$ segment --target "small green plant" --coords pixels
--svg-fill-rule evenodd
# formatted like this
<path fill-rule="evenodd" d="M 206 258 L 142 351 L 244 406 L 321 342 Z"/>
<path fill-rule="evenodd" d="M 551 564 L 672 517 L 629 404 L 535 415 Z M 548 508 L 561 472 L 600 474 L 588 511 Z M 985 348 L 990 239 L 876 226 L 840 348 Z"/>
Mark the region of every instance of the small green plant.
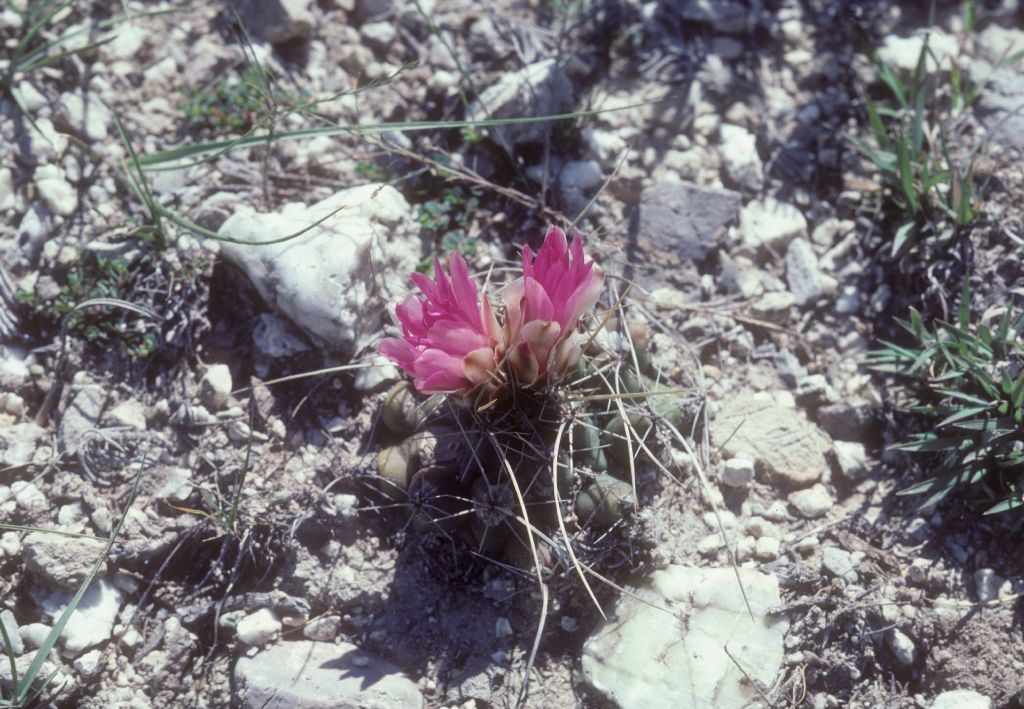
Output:
<path fill-rule="evenodd" d="M 466 233 L 479 207 L 479 190 L 474 189 L 466 190 L 459 186 L 445 188 L 440 199 L 429 200 L 417 206 L 418 220 L 421 226 L 431 234 L 437 245 L 437 256 L 443 260 L 457 251 L 469 256 L 475 255 L 477 248 L 476 241 Z M 417 270 L 421 272 L 428 272 L 433 267 L 433 255 L 418 263 Z"/>
<path fill-rule="evenodd" d="M 85 312 L 76 307 L 83 302 L 96 299 L 130 300 L 133 276 L 130 264 L 124 260 L 86 253 L 67 275 L 66 282 L 54 297 L 45 299 L 32 292 L 20 291 L 16 293 L 17 299 L 40 314 L 50 313 L 67 317 L 65 325 L 68 332 L 78 334 L 90 343 L 106 347 L 114 346 L 123 353 L 141 359 L 150 356 L 159 346 L 157 334 L 132 312 L 111 306 Z"/>
<path fill-rule="evenodd" d="M 973 184 L 973 153 L 960 162 L 952 159 L 942 123 L 952 114 L 955 102 L 950 99 L 951 91 L 942 91 L 940 77 L 928 72 L 929 50 L 927 36 L 920 50 L 915 69 L 907 82 L 898 72 L 875 56 L 874 62 L 879 80 L 888 88 L 895 105 L 877 105 L 868 95 L 864 94 L 864 105 L 875 143 L 874 148 L 854 139 L 854 144 L 880 171 L 886 184 L 889 205 L 899 222 L 892 245 L 892 255 L 896 257 L 906 254 L 921 239 L 931 235 L 944 240 L 950 238 L 957 228 L 965 226 L 976 217 L 979 207 Z"/>
<path fill-rule="evenodd" d="M 932 52 L 926 34 L 918 55 L 914 71 L 908 76 L 882 61 L 873 51 L 870 55 L 879 81 L 888 89 L 890 101 L 878 104 L 865 92 L 863 96 L 864 107 L 874 140 L 874 147 L 852 137 L 850 142 L 881 171 L 885 183 L 888 208 L 897 223 L 891 249 L 892 257 L 905 256 L 921 240 L 932 236 L 945 242 L 978 217 L 982 203 L 975 187 L 973 171 L 976 154 L 983 141 L 969 148 L 950 144 L 947 133 L 948 121 L 969 108 L 978 98 L 989 80 L 972 81 L 960 68 L 960 57 L 951 55 L 942 61 Z M 964 11 L 965 32 L 973 32 L 978 20 L 976 3 L 967 2 Z M 1012 54 L 1008 51 L 993 68 L 993 73 L 1024 58 L 1024 51 Z"/>
<path fill-rule="evenodd" d="M 234 132 L 251 130 L 260 118 L 276 108 L 295 109 L 310 103 L 311 98 L 307 91 L 291 92 L 285 91 L 274 85 L 260 69 L 249 65 L 237 79 L 224 78 L 212 85 L 203 87 L 187 86 L 180 89 L 184 99 L 178 105 L 191 125 L 217 132 Z"/>
<path fill-rule="evenodd" d="M 357 175 L 371 182 L 387 182 L 388 176 L 385 170 L 375 162 L 371 160 L 361 160 L 356 163 L 355 171 Z"/>
<path fill-rule="evenodd" d="M 185 507 L 174 505 L 169 506 L 182 512 L 204 518 L 213 524 L 219 531 L 218 537 L 223 536 L 242 537 L 239 529 L 241 501 L 246 479 L 252 467 L 253 426 L 255 419 L 255 411 L 250 411 L 248 434 L 245 457 L 237 477 L 237 482 L 229 505 L 220 490 L 212 490 L 201 487 L 197 488 L 205 509 Z"/>
<path fill-rule="evenodd" d="M 907 348 L 888 343 L 884 348 L 871 354 L 874 368 L 902 377 L 911 402 L 910 411 L 937 420 L 931 430 L 914 435 L 911 440 L 894 446 L 896 450 L 933 454 L 938 459 L 928 478 L 901 493 L 928 495 L 921 507 L 934 505 L 958 489 L 970 486 L 974 491 L 983 490 L 990 503 L 986 515 L 1024 506 L 1024 339 L 1024 314 L 1008 306 L 994 328 L 975 322 L 971 315 L 969 287 L 964 286 L 956 324 L 938 320 L 929 328 L 918 311 L 911 308 L 908 321 L 899 321 L 915 341 Z"/>

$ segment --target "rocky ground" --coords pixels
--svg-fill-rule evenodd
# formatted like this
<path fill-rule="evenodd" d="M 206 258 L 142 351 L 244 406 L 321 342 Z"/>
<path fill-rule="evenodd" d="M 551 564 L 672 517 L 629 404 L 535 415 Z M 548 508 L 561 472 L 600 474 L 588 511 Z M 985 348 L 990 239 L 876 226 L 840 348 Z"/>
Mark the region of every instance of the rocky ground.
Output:
<path fill-rule="evenodd" d="M 505 1 L 491 8 L 455 0 L 245 0 L 235 4 L 191 2 L 183 13 L 164 3 L 76 3 L 48 20 L 33 48 L 128 10 L 147 14 L 72 37 L 60 49 L 83 48 L 10 76 L 0 97 L 0 354 L 0 615 L 22 674 L 97 559 L 101 567 L 39 675 L 52 678 L 40 701 L 58 706 L 419 706 L 1012 707 L 1024 704 L 1019 516 L 980 517 L 985 505 L 959 498 L 923 512 L 897 492 L 921 477 L 916 461 L 885 449 L 908 432 L 891 383 L 863 368 L 864 356 L 912 304 L 938 315 L 953 308 L 966 273 L 984 307 L 1003 303 L 1023 285 L 1020 261 L 1024 72 L 1000 70 L 959 129 L 966 146 L 984 140 L 977 167 L 985 208 L 961 244 L 907 275 L 883 257 L 892 228 L 877 211 L 882 183 L 845 138 L 868 135 L 860 94 L 875 80 L 863 52 L 875 46 L 887 62 L 912 70 L 929 17 L 898 3 L 583 0 L 578 2 Z M 526 242 L 538 245 L 548 222 L 576 225 L 617 289 L 631 279 L 628 312 L 648 328 L 645 354 L 666 380 L 689 390 L 688 457 L 676 439 L 658 439 L 658 454 L 675 469 L 640 466 L 638 510 L 615 515 L 604 532 L 582 535 L 605 582 L 591 581 L 604 621 L 570 564 L 552 561 L 541 593 L 533 567 L 476 554 L 460 532 L 424 521 L 377 477 L 380 407 L 399 372 L 374 354 L 393 305 L 424 258 L 462 248 L 476 273 L 500 272 Z M 990 6 L 978 31 L 965 33 L 958 5 L 938 6 L 932 45 L 979 71 L 1024 42 L 1020 11 L 1007 2 Z M 237 134 L 255 125 L 260 134 L 343 125 L 347 129 L 266 145 L 231 144 L 172 163 L 161 151 Z M 581 113 L 569 121 L 468 128 L 422 125 L 376 130 L 373 125 Z M 0 10 L 0 36 L 12 57 L 31 24 L 24 0 Z M 299 238 L 268 246 L 245 244 L 291 234 L 324 220 Z M 357 367 L 276 383 L 271 380 L 354 363 Z M 12 668 L 3 660 L 0 686 L 8 697 Z M 244 77 L 264 88 L 238 95 Z"/>

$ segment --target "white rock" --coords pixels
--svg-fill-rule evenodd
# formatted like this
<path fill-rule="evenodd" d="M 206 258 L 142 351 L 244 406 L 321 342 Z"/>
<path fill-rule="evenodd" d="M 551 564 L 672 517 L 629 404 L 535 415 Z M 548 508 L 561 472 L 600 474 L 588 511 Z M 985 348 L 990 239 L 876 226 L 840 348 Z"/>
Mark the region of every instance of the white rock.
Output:
<path fill-rule="evenodd" d="M 22 640 L 29 649 L 36 649 L 42 646 L 52 629 L 52 627 L 43 623 L 32 623 L 19 628 L 19 633 Z"/>
<path fill-rule="evenodd" d="M 794 492 L 789 496 L 788 501 L 802 517 L 810 519 L 817 518 L 825 515 L 834 504 L 834 500 L 824 485 L 818 483 L 806 489 Z"/>
<path fill-rule="evenodd" d="M 21 550 L 21 543 L 17 533 L 12 531 L 0 533 L 0 550 L 3 554 L 11 557 L 15 557 L 19 555 Z M 4 489 L 10 489 L 0 487 L 0 504 L 3 504 L 3 499 L 4 495 L 2 493 Z"/>
<path fill-rule="evenodd" d="M 262 608 L 244 617 L 236 626 L 236 633 L 239 639 L 247 645 L 256 646 L 262 646 L 274 640 L 280 632 L 282 624 L 275 614 L 269 608 Z"/>
<path fill-rule="evenodd" d="M 177 503 L 184 502 L 190 496 L 193 490 L 192 471 L 187 468 L 175 466 L 167 469 L 163 481 L 155 493 L 156 498 L 165 498 Z"/>
<path fill-rule="evenodd" d="M 893 35 L 886 36 L 877 50 L 879 59 L 890 66 L 906 72 L 913 72 L 916 68 L 925 39 L 924 33 L 909 37 L 901 37 Z M 950 57 L 956 57 L 959 51 L 959 44 L 956 37 L 934 29 L 928 32 L 928 50 L 926 58 L 926 68 L 929 73 L 934 73 L 937 69 L 948 70 Z"/>
<path fill-rule="evenodd" d="M 76 189 L 64 179 L 63 173 L 57 166 L 47 164 L 36 168 L 34 175 L 34 181 L 40 197 L 44 205 L 54 213 L 64 216 L 70 216 L 78 206 L 78 194 Z"/>
<path fill-rule="evenodd" d="M 807 223 L 802 213 L 795 207 L 789 204 L 779 202 L 771 197 L 750 201 L 740 211 L 740 231 L 743 247 L 753 252 L 763 248 L 782 250 L 793 238 L 806 235 Z"/>
<path fill-rule="evenodd" d="M 33 423 L 28 422 L 0 428 L 0 467 L 7 467 L 22 466 L 31 463 L 37 449 L 47 436 L 47 430 Z"/>
<path fill-rule="evenodd" d="M 721 475 L 721 479 L 722 483 L 728 486 L 736 488 L 746 488 L 753 482 L 755 474 L 755 465 L 753 460 L 745 457 L 735 457 L 726 460 L 723 465 Z"/>
<path fill-rule="evenodd" d="M 959 689 L 944 692 L 938 695 L 930 705 L 930 709 L 991 709 L 992 703 L 990 698 L 976 691 L 968 689 Z"/>
<path fill-rule="evenodd" d="M 701 539 L 697 546 L 697 550 L 700 555 L 712 557 L 716 555 L 723 545 L 721 535 L 717 533 L 712 533 Z"/>
<path fill-rule="evenodd" d="M 822 551 L 822 566 L 828 573 L 837 578 L 842 579 L 850 583 L 855 583 L 858 579 L 858 573 L 851 553 L 838 547 L 830 546 L 825 546 Z"/>
<path fill-rule="evenodd" d="M 611 620 L 603 624 L 584 646 L 582 666 L 585 677 L 592 686 L 624 709 L 661 707 L 670 696 L 674 707 L 743 707 L 759 696 L 726 653 L 725 646 L 750 677 L 769 686 L 778 674 L 784 655 L 783 639 L 789 624 L 783 615 L 768 615 L 781 604 L 777 578 L 742 567 L 738 572 L 755 617 L 751 620 L 732 569 L 671 566 L 650 575 L 647 585 L 634 591 L 637 597 L 623 595 L 617 603 Z M 663 607 L 680 614 L 674 619 Z"/>
<path fill-rule="evenodd" d="M 13 174 L 10 168 L 4 167 L 0 169 L 0 211 L 5 211 L 14 207 L 17 201 L 13 181 Z"/>
<path fill-rule="evenodd" d="M 888 644 L 894 655 L 899 663 L 905 666 L 909 666 L 913 665 L 916 658 L 916 648 L 912 640 L 898 628 L 893 628 L 890 632 L 887 639 Z"/>
<path fill-rule="evenodd" d="M 11 484 L 10 488 L 15 502 L 18 508 L 28 513 L 33 513 L 38 512 L 47 508 L 49 503 L 46 497 L 34 484 L 24 481 L 16 481 Z"/>
<path fill-rule="evenodd" d="M 123 426 L 144 432 L 147 428 L 146 407 L 136 399 L 127 399 L 114 406 L 105 416 L 105 422 L 114 426 Z"/>
<path fill-rule="evenodd" d="M 868 472 L 867 465 L 867 456 L 865 448 L 862 444 L 850 441 L 835 441 L 833 445 L 838 465 L 843 476 L 848 481 L 855 482 L 864 478 Z"/>
<path fill-rule="evenodd" d="M 58 512 L 58 525 L 65 528 L 79 526 L 85 520 L 85 513 L 81 502 L 77 501 L 61 506 Z"/>
<path fill-rule="evenodd" d="M 582 133 L 583 138 L 593 156 L 603 165 L 613 167 L 621 157 L 622 152 L 627 148 L 627 140 L 617 132 L 603 129 L 585 129 Z"/>
<path fill-rule="evenodd" d="M 214 411 L 223 409 L 228 403 L 232 389 L 232 379 L 229 366 L 225 364 L 213 364 L 207 370 L 200 383 L 200 393 L 205 405 Z"/>
<path fill-rule="evenodd" d="M 763 188 L 763 166 L 757 151 L 755 136 L 745 129 L 739 126 L 728 124 L 722 124 L 719 128 L 720 143 L 719 150 L 726 173 L 731 180 L 748 190 L 756 192 Z"/>
<path fill-rule="evenodd" d="M 62 94 L 58 102 L 54 116 L 55 124 L 59 129 L 85 139 L 92 142 L 98 142 L 104 140 L 108 137 L 108 127 L 111 122 L 111 113 L 94 93 L 67 92 Z"/>
<path fill-rule="evenodd" d="M 824 293 L 822 275 L 817 258 L 811 245 L 806 239 L 798 238 L 791 241 L 785 255 L 786 271 L 786 281 L 790 292 L 795 296 L 797 305 L 802 306 L 818 300 Z"/>
<path fill-rule="evenodd" d="M 409 291 L 408 273 L 415 269 L 421 249 L 418 236 L 408 233 L 396 225 L 413 223 L 411 211 L 403 196 L 394 187 L 371 184 L 345 190 L 312 206 L 293 203 L 272 214 L 260 214 L 244 206 L 223 224 L 218 233 L 247 242 L 262 242 L 298 231 L 342 207 L 341 211 L 295 239 L 268 246 L 224 243 L 222 254 L 246 273 L 263 297 L 303 329 L 316 341 L 331 349 L 352 352 L 380 336 L 380 319 L 387 301 Z"/>
<path fill-rule="evenodd" d="M 394 23 L 390 21 L 382 21 L 378 22 L 370 22 L 363 25 L 360 29 L 360 33 L 364 40 L 366 45 L 378 51 L 386 52 L 391 46 L 394 43 L 397 31 Z"/>
<path fill-rule="evenodd" d="M 22 80 L 18 85 L 16 89 L 22 104 L 27 111 L 34 114 L 48 104 L 46 97 L 28 80 Z"/>
<path fill-rule="evenodd" d="M 776 538 L 765 536 L 757 539 L 755 550 L 755 555 L 760 559 L 766 561 L 771 561 L 779 557 L 781 546 L 781 542 Z"/>
<path fill-rule="evenodd" d="M 1000 588 L 1004 583 L 1004 579 L 996 574 L 991 568 L 982 568 L 975 571 L 974 576 L 977 594 L 979 602 L 984 603 L 993 601 L 999 598 Z"/>
<path fill-rule="evenodd" d="M 104 579 L 97 579 L 86 592 L 78 605 L 71 615 L 61 634 L 64 644 L 62 653 L 68 657 L 79 657 L 82 651 L 106 641 L 111 637 L 118 613 L 123 603 L 123 596 L 120 590 Z M 71 597 L 70 591 L 61 594 L 60 606 L 51 614 L 58 617 Z"/>
<path fill-rule="evenodd" d="M 146 31 L 140 26 L 128 21 L 128 23 L 119 24 L 116 32 L 112 40 L 101 45 L 100 50 L 101 55 L 108 61 L 122 59 L 134 59 L 146 41 Z"/>
<path fill-rule="evenodd" d="M 76 671 L 84 678 L 92 678 L 99 672 L 102 658 L 102 652 L 98 649 L 94 649 L 82 655 L 75 660 L 73 664 Z"/>
<path fill-rule="evenodd" d="M 288 709 L 296 706 L 305 709 L 335 709 L 341 707 L 364 707 L 375 709 L 422 709 L 424 701 L 415 683 L 401 674 L 397 667 L 364 652 L 349 643 L 329 643 L 297 641 L 278 643 L 252 657 L 241 657 L 235 665 L 235 699 L 242 709 Z"/>
<path fill-rule="evenodd" d="M 25 651 L 23 639 L 20 633 L 20 629 L 12 612 L 8 610 L 4 610 L 0 612 L 0 625 L 2 625 L 7 636 L 11 640 L 11 645 L 10 649 L 15 656 L 21 655 Z M 8 648 L 6 646 L 3 639 L 3 635 L 0 635 L 0 652 L 6 653 Z"/>
<path fill-rule="evenodd" d="M 295 355 L 309 350 L 308 344 L 299 337 L 291 332 L 288 322 L 273 314 L 263 313 L 259 317 L 253 329 L 253 342 L 258 352 L 267 357 L 276 359 Z"/>

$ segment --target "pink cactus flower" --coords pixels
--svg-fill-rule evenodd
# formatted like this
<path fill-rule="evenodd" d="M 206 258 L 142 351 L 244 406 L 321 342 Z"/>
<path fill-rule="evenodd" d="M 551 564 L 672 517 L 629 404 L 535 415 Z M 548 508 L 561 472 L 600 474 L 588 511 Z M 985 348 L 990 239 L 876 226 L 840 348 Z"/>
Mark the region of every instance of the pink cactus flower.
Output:
<path fill-rule="evenodd" d="M 413 281 L 423 294 L 423 298 L 411 295 L 395 309 L 403 331 L 403 338 L 386 338 L 379 346 L 380 353 L 392 360 L 411 376 L 417 389 L 425 393 L 447 393 L 462 399 L 491 394 L 501 382 L 499 371 L 502 332 L 486 293 L 481 300 L 476 283 L 469 277 L 464 259 L 457 253 L 451 258 L 449 282 L 439 261 L 435 259 L 435 279 L 419 273 L 412 274 Z"/>
<path fill-rule="evenodd" d="M 523 386 L 560 378 L 580 358 L 582 341 L 577 329 L 581 317 L 595 305 L 604 283 L 604 274 L 592 261 L 584 261 L 581 238 L 577 234 L 569 247 L 563 229 L 551 225 L 535 258 L 529 246 L 523 248 L 523 276 L 507 285 L 502 295 L 505 308 L 504 339 L 509 365 L 516 380 Z"/>

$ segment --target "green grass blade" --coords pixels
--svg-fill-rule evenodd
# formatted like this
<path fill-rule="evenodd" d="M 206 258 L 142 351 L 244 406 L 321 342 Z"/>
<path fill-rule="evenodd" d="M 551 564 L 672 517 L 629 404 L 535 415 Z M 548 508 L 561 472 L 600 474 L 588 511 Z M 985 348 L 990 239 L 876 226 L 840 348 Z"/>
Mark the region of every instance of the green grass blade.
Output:
<path fill-rule="evenodd" d="M 255 419 L 255 405 L 252 405 L 250 410 L 249 431 L 245 457 L 237 486 L 234 492 L 234 497 L 228 519 L 228 529 L 235 534 L 235 525 L 238 518 L 238 512 L 244 486 L 250 468 L 252 451 L 253 433 L 253 427 Z"/>
<path fill-rule="evenodd" d="M 964 283 L 962 287 L 960 300 L 958 310 L 958 316 L 960 329 L 965 332 L 969 329 L 970 323 L 970 285 L 969 278 L 965 277 Z"/>
<path fill-rule="evenodd" d="M 50 21 L 55 16 L 66 8 L 73 6 L 74 0 L 68 0 L 49 11 L 29 28 L 15 47 L 11 55 L 13 58 L 8 72 L 13 76 L 15 72 L 20 70 L 20 63 L 18 60 L 21 56 L 24 50 L 35 37 Z"/>
<path fill-rule="evenodd" d="M 1015 509 L 1024 505 L 1024 500 L 1019 497 L 1015 497 L 1001 501 L 984 512 L 983 515 L 991 515 L 1000 513 Z"/>
<path fill-rule="evenodd" d="M 5 624 L 0 620 L 0 635 L 3 638 L 5 654 L 9 660 L 12 682 L 12 689 L 14 694 L 18 694 L 19 682 L 16 662 L 16 658 L 14 654 L 12 642 L 10 638 Z"/>
<path fill-rule="evenodd" d="M 913 237 L 915 233 L 916 222 L 910 221 L 900 226 L 897 231 L 894 237 L 891 252 L 893 257 L 900 257 L 913 243 Z M 920 339 L 919 331 L 915 329 L 915 334 L 918 334 L 918 338 Z M 918 321 L 921 315 L 917 314 Z"/>
<path fill-rule="evenodd" d="M 905 89 L 901 81 L 894 71 L 888 65 L 876 60 L 876 65 L 879 78 L 889 87 L 900 106 L 904 109 L 910 108 Z"/>
<path fill-rule="evenodd" d="M 987 404 L 988 405 L 965 408 L 948 416 L 936 425 L 936 428 L 941 428 L 948 425 L 963 421 L 979 414 L 985 413 L 991 409 L 993 405 Z"/>
<path fill-rule="evenodd" d="M 227 139 L 187 145 L 140 156 L 140 163 L 148 172 L 160 169 L 179 169 L 188 165 L 168 164 L 220 151 L 227 146 L 245 148 L 266 145 L 270 143 L 326 136 L 374 134 L 391 131 L 406 132 L 473 127 L 479 128 L 569 120 L 649 105 L 658 101 L 644 101 L 629 106 L 522 118 L 501 119 L 436 121 L 389 122 L 305 129 L 268 135 L 251 136 L 243 140 Z"/>
<path fill-rule="evenodd" d="M 254 246 L 262 246 L 282 243 L 299 237 L 323 223 L 345 209 L 346 205 L 341 206 L 305 227 L 295 232 L 284 236 L 256 242 L 232 237 L 214 232 L 194 223 L 182 216 L 160 205 L 155 205 L 160 215 L 179 226 L 203 237 L 219 241 Z"/>
<path fill-rule="evenodd" d="M 883 150 L 889 150 L 889 139 L 882 121 L 879 115 L 874 103 L 868 95 L 864 93 L 864 99 L 865 109 L 878 147 Z"/>
<path fill-rule="evenodd" d="M 914 176 L 907 144 L 905 136 L 901 133 L 897 135 L 896 142 L 899 180 L 905 197 L 911 212 L 918 212 L 919 207 L 914 188 Z"/>
<path fill-rule="evenodd" d="M 50 651 L 54 647 L 71 616 L 102 567 L 119 535 L 136 497 L 146 462 L 144 457 L 134 480 L 128 499 L 103 551 L 55 624 L 36 653 L 23 678 L 23 683 L 18 689 L 15 696 L 16 702 L 24 702 L 35 678 L 39 673 Z"/>

